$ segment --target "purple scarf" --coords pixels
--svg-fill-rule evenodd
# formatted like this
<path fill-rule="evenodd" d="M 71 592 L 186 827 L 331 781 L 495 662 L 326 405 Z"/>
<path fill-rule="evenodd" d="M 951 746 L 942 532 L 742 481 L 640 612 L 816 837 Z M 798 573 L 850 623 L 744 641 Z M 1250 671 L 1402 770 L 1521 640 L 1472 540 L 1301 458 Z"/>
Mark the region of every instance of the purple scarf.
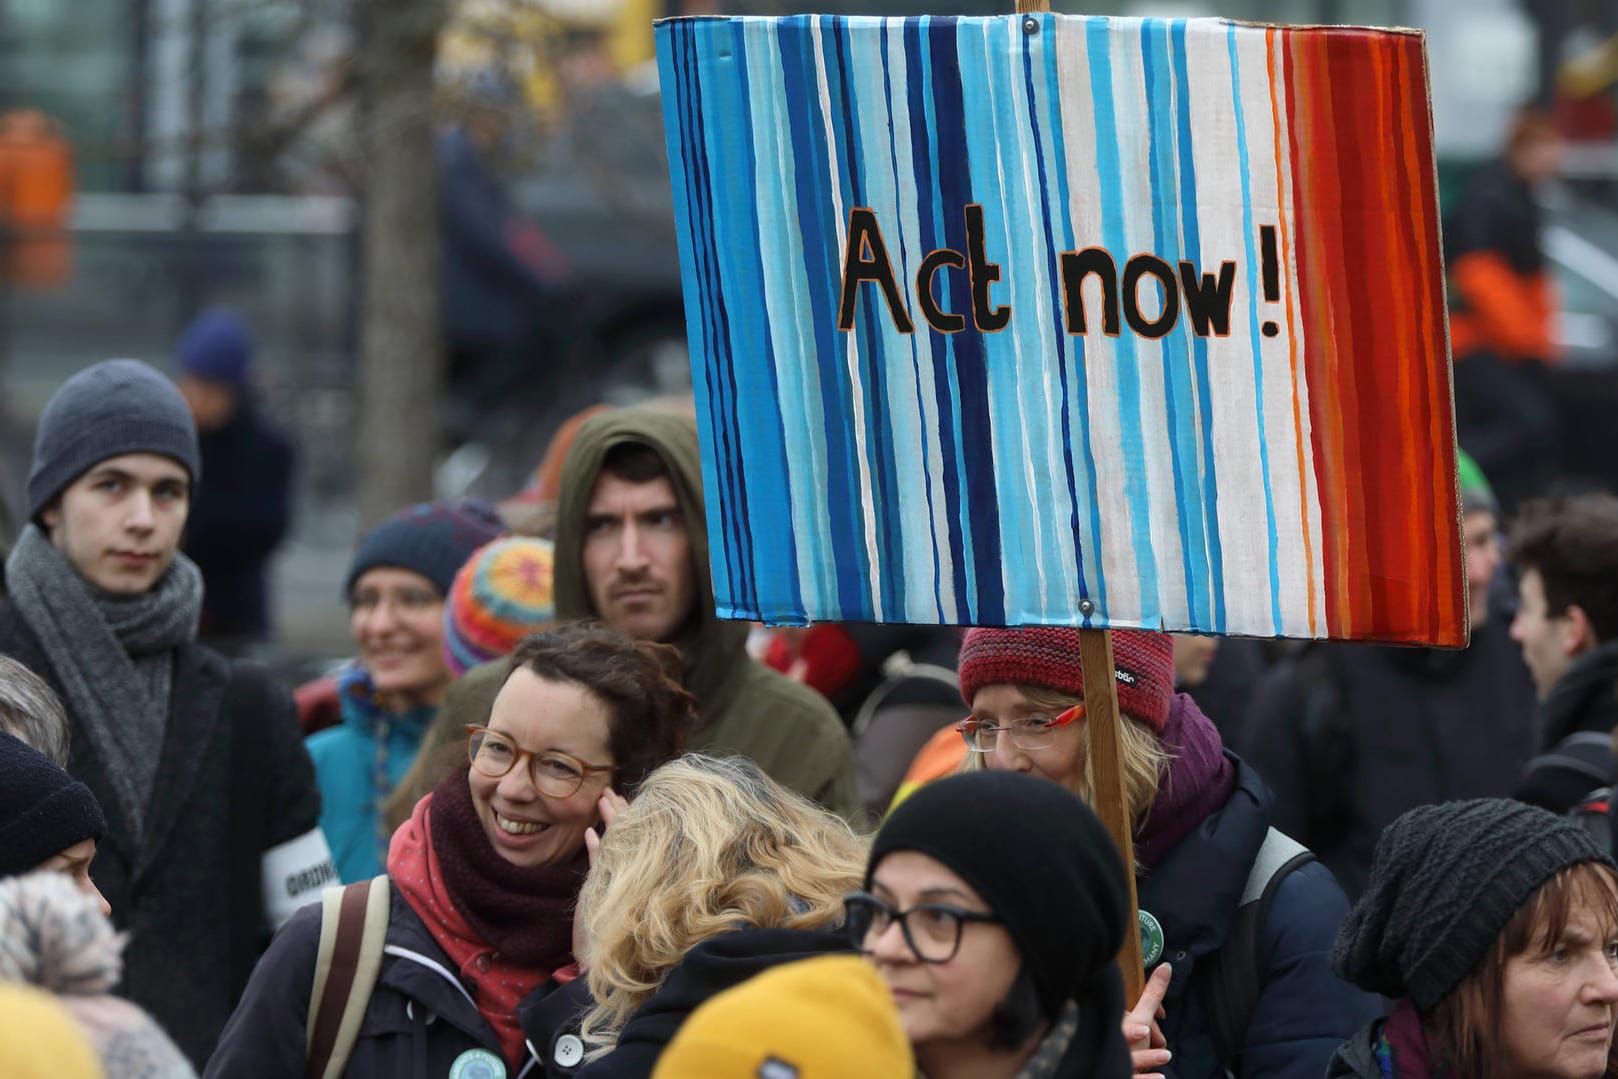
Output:
<path fill-rule="evenodd" d="M 1177 694 L 1171 702 L 1168 718 L 1160 739 L 1173 756 L 1154 803 L 1134 837 L 1134 857 L 1142 867 L 1150 869 L 1213 812 L 1224 806 L 1236 784 L 1235 770 L 1223 751 L 1222 741 L 1213 722 L 1204 715 L 1189 695 Z"/>
<path fill-rule="evenodd" d="M 477 935 L 515 964 L 548 972 L 565 966 L 572 961 L 571 947 L 573 910 L 589 864 L 583 847 L 567 866 L 524 868 L 507 861 L 492 846 L 473 807 L 466 770 L 457 768 L 434 790 L 429 821 L 432 845 L 449 898 Z"/>

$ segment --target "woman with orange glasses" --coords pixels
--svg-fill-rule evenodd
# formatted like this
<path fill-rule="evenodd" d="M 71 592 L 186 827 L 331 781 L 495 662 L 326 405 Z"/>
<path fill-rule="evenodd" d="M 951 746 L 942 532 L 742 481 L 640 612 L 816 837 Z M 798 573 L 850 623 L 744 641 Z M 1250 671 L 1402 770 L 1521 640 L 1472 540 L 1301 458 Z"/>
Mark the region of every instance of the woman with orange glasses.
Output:
<path fill-rule="evenodd" d="M 1142 954 L 1151 978 L 1134 1011 L 1124 1018 L 1127 1034 L 1146 1027 L 1149 1036 L 1132 1042 L 1135 1072 L 1181 1079 L 1210 1079 L 1230 1073 L 1246 1079 L 1317 1079 L 1338 1043 L 1377 1014 L 1376 1000 L 1334 977 L 1328 959 L 1332 941 L 1349 905 L 1328 869 L 1269 825 L 1270 795 L 1255 772 L 1224 748 L 1214 725 L 1187 695 L 1174 693 L 1173 640 L 1166 634 L 1134 630 L 1113 632 L 1124 796 L 1133 831 Z M 962 694 L 973 714 L 957 728 L 970 751 L 962 770 L 1005 770 L 1043 777 L 1093 803 L 1094 777 L 1087 749 L 1085 691 L 1077 629 L 1051 627 L 970 630 L 964 639 L 959 666 Z M 1162 1001 L 1161 1024 L 1152 1020 Z"/>
<path fill-rule="evenodd" d="M 317 969 L 340 947 L 322 941 L 322 906 L 309 905 L 291 917 L 260 962 L 205 1074 L 238 1077 L 320 1074 L 367 1076 L 519 1075 L 538 1060 L 518 1021 L 518 1008 L 538 1001 L 578 975 L 573 946 L 575 909 L 588 866 L 586 835 L 632 796 L 649 772 L 680 753 L 693 719 L 693 698 L 680 686 L 680 654 L 670 646 L 631 639 L 597 623 L 571 623 L 521 641 L 486 725 L 469 728 L 466 762 L 443 780 L 392 837 L 386 877 L 349 888 L 389 886 L 384 942 L 374 988 L 359 999 L 357 1033 L 334 1067 L 323 1047 L 344 1040 L 319 1038 L 320 1053 L 308 1048 L 327 1015 L 352 1016 L 340 1007 L 310 1008 Z M 334 965 L 321 992 L 347 993 Z M 346 903 L 339 921 L 373 922 L 372 913 L 353 918 Z"/>

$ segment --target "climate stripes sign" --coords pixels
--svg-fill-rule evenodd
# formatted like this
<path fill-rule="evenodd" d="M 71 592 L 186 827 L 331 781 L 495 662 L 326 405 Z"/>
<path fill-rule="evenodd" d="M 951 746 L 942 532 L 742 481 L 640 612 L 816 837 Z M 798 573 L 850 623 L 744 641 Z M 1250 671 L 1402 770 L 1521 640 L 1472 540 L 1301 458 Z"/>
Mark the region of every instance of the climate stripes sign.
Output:
<path fill-rule="evenodd" d="M 656 31 L 704 462 L 715 589 L 722 616 L 782 622 L 840 619 L 983 625 L 1041 623 L 1460 644 L 1467 638 L 1441 261 L 1424 40 L 1414 32 L 1038 15 L 997 18 L 671 19 Z"/>

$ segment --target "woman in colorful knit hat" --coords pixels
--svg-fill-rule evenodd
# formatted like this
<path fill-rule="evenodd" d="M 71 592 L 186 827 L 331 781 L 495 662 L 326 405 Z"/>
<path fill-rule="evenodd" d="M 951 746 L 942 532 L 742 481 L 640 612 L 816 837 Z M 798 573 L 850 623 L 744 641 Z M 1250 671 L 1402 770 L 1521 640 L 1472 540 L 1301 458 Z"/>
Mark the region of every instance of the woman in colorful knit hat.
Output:
<path fill-rule="evenodd" d="M 408 770 L 454 676 L 445 658 L 444 607 L 457 571 L 478 548 L 496 538 L 504 528 L 492 506 L 479 498 L 410 506 L 369 531 L 360 540 L 344 583 L 358 658 L 336 678 L 342 722 L 307 738 L 322 798 L 320 821 L 341 880 L 346 883 L 381 874 L 390 831 L 384 826 L 380 808 Z"/>
<path fill-rule="evenodd" d="M 1618 1075 L 1613 1031 L 1618 1024 L 1618 868 L 1578 823 L 1511 799 L 1480 799 L 1417 807 L 1384 829 L 1375 852 L 1369 884 L 1342 927 L 1332 959 L 1342 977 L 1397 1001 L 1386 1019 L 1377 1019 L 1342 1045 L 1330 1063 L 1330 1079 L 1598 1079 Z"/>
<path fill-rule="evenodd" d="M 1318 1079 L 1337 1044 L 1378 1012 L 1375 999 L 1336 979 L 1328 963 L 1330 944 L 1349 905 L 1331 873 L 1270 826 L 1270 796 L 1256 772 L 1224 748 L 1217 729 L 1188 695 L 1174 693 L 1173 640 L 1165 633 L 1115 629 L 1112 636 L 1116 670 L 1123 792 L 1132 822 L 1143 959 L 1152 978 L 1125 1027 L 1138 1029 L 1150 1023 L 1160 997 L 1166 1015 L 1148 1038 L 1133 1043 L 1135 1068 L 1181 1079 L 1212 1079 L 1231 1070 L 1244 1077 Z M 970 750 L 964 769 L 1014 771 L 1050 780 L 1091 803 L 1095 784 L 1087 748 L 1085 689 L 1077 629 L 1061 627 L 972 629 L 963 640 L 959 669 L 963 698 L 972 712 L 957 728 Z M 1244 1003 L 1219 968 L 1250 974 L 1257 988 Z M 1262 919 L 1243 945 L 1220 948 L 1243 924 L 1237 910 Z M 1214 1012 L 1233 1003 L 1251 1014 L 1220 1022 Z M 1249 905 L 1267 891 L 1262 908 Z"/>

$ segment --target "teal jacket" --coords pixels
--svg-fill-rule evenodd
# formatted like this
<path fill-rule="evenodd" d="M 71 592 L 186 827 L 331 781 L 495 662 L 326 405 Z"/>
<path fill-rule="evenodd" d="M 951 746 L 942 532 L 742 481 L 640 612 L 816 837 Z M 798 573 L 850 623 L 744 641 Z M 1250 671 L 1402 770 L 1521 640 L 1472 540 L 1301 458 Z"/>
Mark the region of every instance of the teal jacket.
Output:
<path fill-rule="evenodd" d="M 423 737 L 438 713 L 437 706 L 424 706 L 402 713 L 386 713 L 375 703 L 368 674 L 359 667 L 346 668 L 338 677 L 338 692 L 343 722 L 307 737 L 306 746 L 313 763 L 321 797 L 320 825 L 326 837 L 339 875 L 344 884 L 373 877 L 385 871 L 388 836 L 383 835 L 379 808 L 413 763 Z"/>

